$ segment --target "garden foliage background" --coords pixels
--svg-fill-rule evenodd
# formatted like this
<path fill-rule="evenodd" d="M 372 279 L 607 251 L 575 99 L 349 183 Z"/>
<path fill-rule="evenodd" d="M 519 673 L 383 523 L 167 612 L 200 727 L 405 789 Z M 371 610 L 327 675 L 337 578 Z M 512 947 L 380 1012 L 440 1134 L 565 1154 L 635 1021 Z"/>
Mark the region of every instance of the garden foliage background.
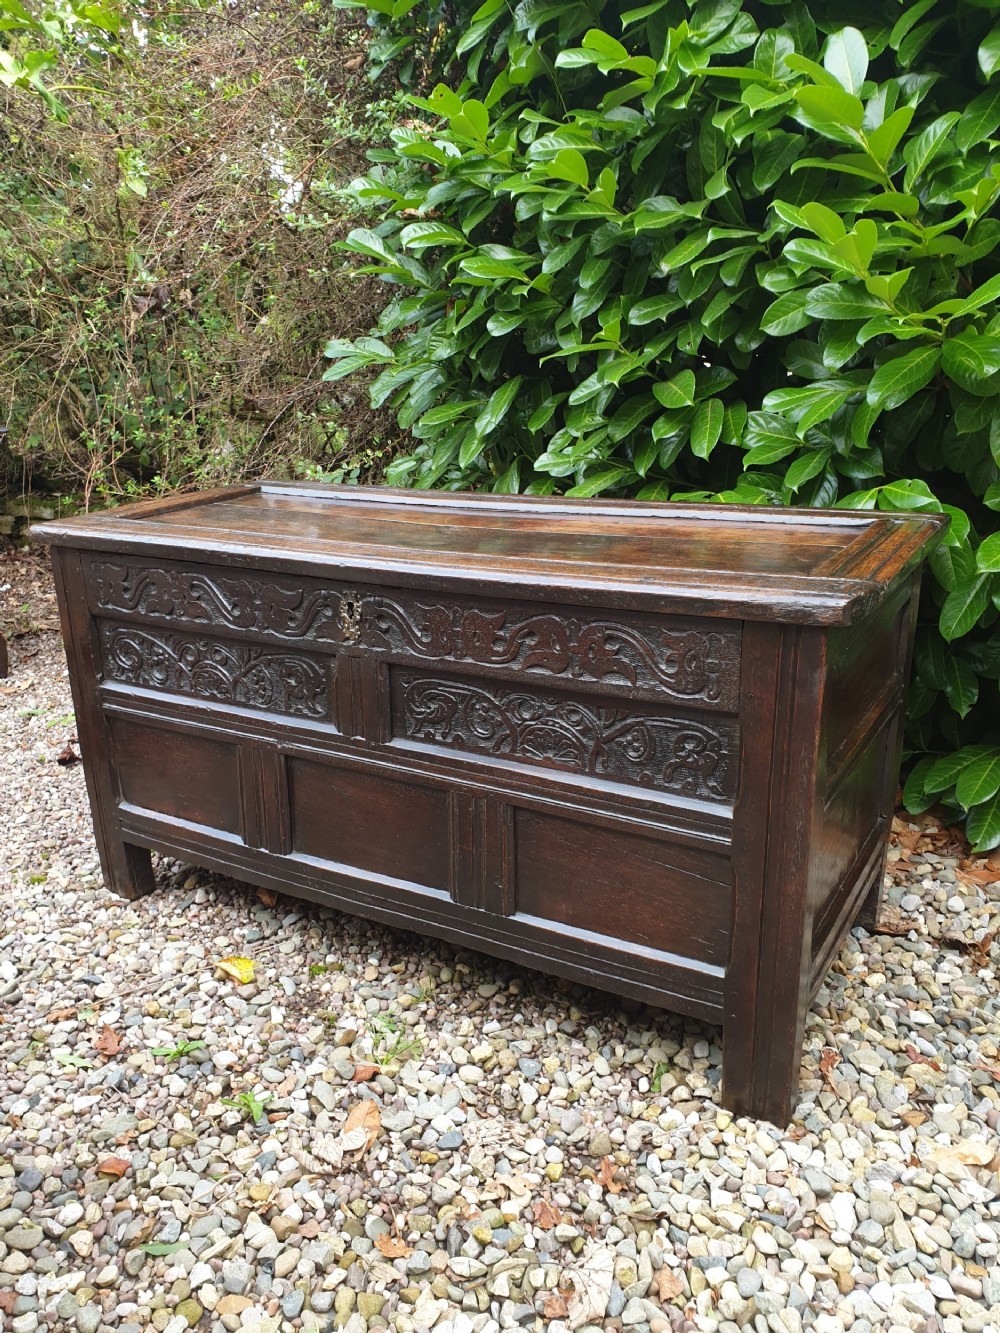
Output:
<path fill-rule="evenodd" d="M 311 45 L 283 87 L 279 123 L 296 128 L 299 88 L 320 129 L 295 138 L 286 176 L 310 183 L 291 209 L 268 171 L 256 173 L 278 229 L 253 256 L 247 326 L 222 311 L 225 371 L 264 330 L 276 350 L 259 383 L 300 385 L 308 428 L 269 455 L 274 467 L 381 478 L 400 484 L 550 493 L 948 511 L 951 529 L 927 576 L 910 699 L 908 806 L 917 811 L 939 800 L 968 815 L 968 835 L 981 850 L 1000 844 L 1000 217 L 1000 0 L 654 1 L 632 5 L 591 0 L 361 0 L 338 0 L 371 24 L 372 106 L 340 139 L 370 149 L 367 174 L 346 190 L 352 152 L 327 134 L 345 115 L 321 56 L 333 32 L 325 7 L 298 4 Z M 113 446 L 142 486 L 161 460 L 160 430 L 184 421 L 188 472 L 215 473 L 229 407 L 199 363 L 174 407 L 139 424 L 117 415 Z M 127 151 L 115 159 L 117 200 L 129 195 L 128 163 L 142 162 L 147 194 L 125 199 L 148 285 L 166 269 L 149 232 L 173 158 Z M 171 105 L 216 106 L 220 73 L 178 88 Z M 110 307 L 135 297 L 131 252 L 101 290 Z M 326 397 L 316 396 L 316 318 L 327 323 Z M 39 216 L 71 182 L 69 160 L 30 211 Z M 252 422 L 229 475 L 260 461 Z M 310 256 L 287 289 L 288 256 L 274 238 L 287 231 L 295 254 Z M 386 101 L 396 80 L 412 95 L 390 127 Z M 227 8 L 251 29 L 261 10 L 203 4 L 208 17 Z M 183 339 L 212 358 L 216 331 Z M 200 159 L 219 172 L 207 125 Z M 155 471 L 163 486 L 183 479 L 177 464 Z M 139 69 L 148 57 L 111 55 L 119 68 Z M 198 299 L 182 317 L 197 322 L 213 305 Z M 357 417 L 361 390 L 370 388 L 373 417 Z M 100 39 L 88 53 L 112 83 Z M 181 194 L 174 216 L 180 222 L 199 197 Z M 149 395 L 149 364 L 140 358 L 134 374 Z M 241 217 L 241 160 L 230 217 Z M 7 71 L 6 82 L 25 87 L 36 74 Z M 189 40 L 183 24 L 165 47 L 174 52 Z M 374 423 L 380 432 L 376 451 L 360 454 Z M 252 79 L 250 68 L 231 96 L 240 104 Z M 336 438 L 310 434 L 321 420 Z M 112 437 L 101 423 L 97 450 Z"/>

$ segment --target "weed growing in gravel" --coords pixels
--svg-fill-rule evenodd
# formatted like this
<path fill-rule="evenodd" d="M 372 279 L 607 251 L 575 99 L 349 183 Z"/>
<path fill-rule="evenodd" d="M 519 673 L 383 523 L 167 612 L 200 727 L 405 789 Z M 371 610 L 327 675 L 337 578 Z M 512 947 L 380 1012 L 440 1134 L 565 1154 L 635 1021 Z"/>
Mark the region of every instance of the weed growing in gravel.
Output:
<path fill-rule="evenodd" d="M 222 1104 L 226 1106 L 241 1110 L 246 1118 L 251 1119 L 255 1125 L 260 1123 L 266 1106 L 272 1099 L 271 1094 L 265 1094 L 259 1099 L 253 1091 L 244 1091 L 231 1098 L 222 1098 Z"/>
<path fill-rule="evenodd" d="M 651 1088 L 654 1093 L 659 1094 L 662 1090 L 662 1080 L 665 1074 L 669 1073 L 669 1065 L 663 1062 L 656 1063 L 651 1081 Z"/>
<path fill-rule="evenodd" d="M 165 1057 L 170 1062 L 181 1059 L 197 1050 L 205 1048 L 207 1044 L 202 1040 L 192 1040 L 182 1039 L 172 1046 L 159 1046 L 151 1050 L 152 1055 Z"/>
<path fill-rule="evenodd" d="M 415 1058 L 421 1053 L 422 1047 L 418 1039 L 406 1033 L 399 1019 L 391 1014 L 380 1014 L 370 1019 L 368 1026 L 372 1039 L 373 1059 L 381 1066 L 396 1063 L 400 1064 L 411 1058 Z"/>

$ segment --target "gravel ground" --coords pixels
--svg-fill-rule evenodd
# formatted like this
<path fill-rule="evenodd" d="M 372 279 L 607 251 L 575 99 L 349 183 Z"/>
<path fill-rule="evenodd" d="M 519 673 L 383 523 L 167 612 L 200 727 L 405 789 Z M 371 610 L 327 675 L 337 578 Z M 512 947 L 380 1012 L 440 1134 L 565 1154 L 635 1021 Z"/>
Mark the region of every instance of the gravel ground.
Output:
<path fill-rule="evenodd" d="M 166 860 L 158 864 L 158 893 L 135 905 L 110 897 L 101 881 L 74 738 L 70 700 L 45 565 L 24 557 L 0 562 L 0 627 L 11 633 L 12 676 L 0 686 L 0 1324 L 16 1333 L 50 1329 L 116 1333 L 398 1329 L 400 1333 L 494 1333 L 499 1329 L 598 1329 L 893 1333 L 1000 1329 L 998 1003 L 991 935 L 1000 924 L 998 866 L 975 860 L 931 818 L 896 823 L 887 911 L 879 934 L 850 936 L 809 1017 L 800 1107 L 788 1128 L 733 1118 L 718 1105 L 719 1030 L 262 892 Z M 255 978 L 246 985 L 217 967 L 230 954 L 253 959 Z"/>

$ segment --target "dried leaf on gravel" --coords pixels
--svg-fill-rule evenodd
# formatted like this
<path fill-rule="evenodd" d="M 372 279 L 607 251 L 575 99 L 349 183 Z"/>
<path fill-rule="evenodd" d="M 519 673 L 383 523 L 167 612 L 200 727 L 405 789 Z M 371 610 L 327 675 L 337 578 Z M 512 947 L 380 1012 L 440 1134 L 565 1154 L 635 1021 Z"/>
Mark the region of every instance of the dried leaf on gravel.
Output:
<path fill-rule="evenodd" d="M 0 687 L 0 695 L 11 695 L 15 693 L 22 692 L 34 684 L 34 678 L 27 678 L 21 681 L 6 685 Z"/>
<path fill-rule="evenodd" d="M 120 1051 L 121 1041 L 119 1034 L 107 1024 L 103 1024 L 93 1043 L 94 1048 L 100 1053 L 109 1057 L 115 1055 Z"/>
<path fill-rule="evenodd" d="M 922 931 L 922 922 L 918 919 L 906 916 L 894 909 L 884 909 L 875 926 L 875 934 L 899 937 L 905 937 L 915 930 L 919 935 Z"/>
<path fill-rule="evenodd" d="M 951 1180 L 960 1180 L 968 1178 L 968 1168 L 977 1169 L 990 1166 L 996 1155 L 995 1148 L 982 1142 L 971 1140 L 962 1140 L 958 1143 L 936 1148 L 924 1159 L 923 1165 L 942 1174 Z"/>
<path fill-rule="evenodd" d="M 685 1295 L 685 1285 L 682 1279 L 670 1269 L 663 1266 L 654 1276 L 652 1285 L 661 1303 L 673 1302 L 679 1297 Z"/>
<path fill-rule="evenodd" d="M 601 1160 L 600 1167 L 597 1174 L 596 1181 L 611 1193 L 616 1194 L 620 1193 L 623 1187 L 621 1182 L 615 1180 L 616 1166 L 612 1159 L 608 1156 L 604 1156 Z"/>
<path fill-rule="evenodd" d="M 413 1254 L 412 1248 L 403 1241 L 386 1233 L 381 1233 L 375 1239 L 375 1247 L 388 1259 L 407 1258 Z"/>
<path fill-rule="evenodd" d="M 366 1099 L 356 1103 L 348 1115 L 342 1134 L 342 1140 L 345 1151 L 366 1151 L 374 1144 L 381 1128 L 381 1116 L 379 1106 L 372 1100 Z"/>
<path fill-rule="evenodd" d="M 992 885 L 1000 881 L 1000 868 L 995 864 L 988 863 L 984 865 L 960 865 L 957 870 L 958 878 L 982 886 Z"/>
<path fill-rule="evenodd" d="M 120 1178 L 127 1172 L 131 1164 L 128 1160 L 120 1157 L 109 1157 L 100 1162 L 98 1166 L 98 1172 L 104 1175 L 108 1175 Z"/>
<path fill-rule="evenodd" d="M 833 1049 L 828 1047 L 823 1049 L 819 1063 L 819 1070 L 824 1080 L 833 1093 L 837 1095 L 837 1086 L 833 1075 L 833 1071 L 839 1063 L 839 1053 Z"/>
<path fill-rule="evenodd" d="M 64 748 L 58 755 L 56 759 L 57 764 L 64 766 L 68 766 L 78 762 L 79 757 L 73 750 L 71 745 L 67 744 Z"/>
<path fill-rule="evenodd" d="M 543 1317 L 550 1320 L 555 1319 L 564 1319 L 570 1314 L 566 1294 L 558 1288 L 546 1294 L 542 1304 L 542 1313 Z"/>
<path fill-rule="evenodd" d="M 241 986 L 251 983 L 254 979 L 256 963 L 247 957 L 233 955 L 221 959 L 217 964 L 217 969 Z"/>
<path fill-rule="evenodd" d="M 912 1064 L 920 1064 L 925 1065 L 940 1073 L 942 1067 L 939 1062 L 919 1051 L 916 1047 L 911 1044 L 906 1044 L 903 1049 Z"/>
<path fill-rule="evenodd" d="M 532 1205 L 532 1214 L 538 1227 L 543 1230 L 550 1230 L 560 1223 L 562 1216 L 561 1212 L 553 1206 L 548 1199 L 537 1199 Z"/>
<path fill-rule="evenodd" d="M 574 1289 L 568 1300 L 568 1323 L 570 1328 L 577 1328 L 584 1324 L 602 1320 L 606 1313 L 612 1289 L 614 1268 L 614 1252 L 607 1246 L 590 1242 L 583 1251 L 579 1267 L 567 1269 L 564 1276 Z"/>

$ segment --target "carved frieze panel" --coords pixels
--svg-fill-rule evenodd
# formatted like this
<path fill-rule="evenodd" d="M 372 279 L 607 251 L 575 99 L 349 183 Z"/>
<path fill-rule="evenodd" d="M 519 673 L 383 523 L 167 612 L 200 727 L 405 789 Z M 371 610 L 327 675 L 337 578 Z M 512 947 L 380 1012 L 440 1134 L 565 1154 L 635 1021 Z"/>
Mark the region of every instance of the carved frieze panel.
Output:
<path fill-rule="evenodd" d="M 301 653 L 139 626 L 102 623 L 100 630 L 105 678 L 144 688 L 198 697 L 207 700 L 286 715 L 317 719 L 328 718 L 328 659 L 314 659 Z"/>
<path fill-rule="evenodd" d="M 523 609 L 498 606 L 487 611 L 456 603 L 436 604 L 374 596 L 365 600 L 361 640 L 373 646 L 437 661 L 467 662 L 532 675 L 622 684 L 660 691 L 676 699 L 735 708 L 738 700 L 740 638 L 738 629 L 730 626 L 717 631 L 687 626 L 666 627 L 654 621 L 628 622 L 608 617 L 526 613 Z"/>
<path fill-rule="evenodd" d="M 97 610 L 121 613 L 132 613 L 182 624 L 221 626 L 237 630 L 264 632 L 304 641 L 339 642 L 343 639 L 343 591 L 320 584 L 303 585 L 292 579 L 281 580 L 176 567 L 131 566 L 109 562 L 95 562 L 92 567 Z"/>
<path fill-rule="evenodd" d="M 394 672 L 393 691 L 394 733 L 399 737 L 495 757 L 522 761 L 713 801 L 731 801 L 735 793 L 738 741 L 738 725 L 721 719 L 709 721 L 644 714 L 632 708 L 617 708 L 596 698 L 581 702 L 555 692 L 531 691 L 496 684 Z"/>

